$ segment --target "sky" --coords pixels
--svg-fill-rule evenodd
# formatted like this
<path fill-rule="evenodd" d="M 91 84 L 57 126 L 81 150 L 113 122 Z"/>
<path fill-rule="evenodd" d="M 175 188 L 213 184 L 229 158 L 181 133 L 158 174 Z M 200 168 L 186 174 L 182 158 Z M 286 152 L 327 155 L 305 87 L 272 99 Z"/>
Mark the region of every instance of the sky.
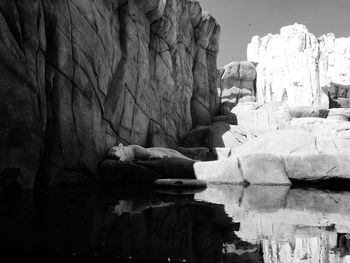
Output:
<path fill-rule="evenodd" d="M 280 28 L 287 25 L 298 23 L 306 25 L 309 31 L 317 36 L 332 32 L 338 37 L 350 37 L 350 0 L 199 0 L 203 11 L 207 11 L 213 15 L 221 27 L 220 45 L 218 59 L 218 66 L 221 67 L 233 61 L 239 61 L 246 60 L 246 52 L 247 46 L 253 36 L 258 35 L 261 37 L 270 33 L 275 34 L 279 33 Z"/>

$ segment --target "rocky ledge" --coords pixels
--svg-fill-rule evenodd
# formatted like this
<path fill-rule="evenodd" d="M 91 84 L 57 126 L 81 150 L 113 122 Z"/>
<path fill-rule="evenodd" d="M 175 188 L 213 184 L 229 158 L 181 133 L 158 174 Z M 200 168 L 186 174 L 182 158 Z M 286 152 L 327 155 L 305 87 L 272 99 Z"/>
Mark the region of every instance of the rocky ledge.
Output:
<path fill-rule="evenodd" d="M 333 178 L 344 179 L 350 179 L 350 140 L 345 138 L 334 138 L 317 136 L 307 131 L 299 129 L 286 129 L 270 132 L 262 135 L 249 141 L 242 145 L 231 150 L 230 157 L 220 160 L 208 162 L 201 162 L 195 163 L 194 168 L 197 178 L 206 180 L 215 183 L 226 183 L 237 184 L 247 182 L 253 184 L 271 185 L 272 184 L 290 184 L 289 179 L 312 181 L 319 181 Z"/>

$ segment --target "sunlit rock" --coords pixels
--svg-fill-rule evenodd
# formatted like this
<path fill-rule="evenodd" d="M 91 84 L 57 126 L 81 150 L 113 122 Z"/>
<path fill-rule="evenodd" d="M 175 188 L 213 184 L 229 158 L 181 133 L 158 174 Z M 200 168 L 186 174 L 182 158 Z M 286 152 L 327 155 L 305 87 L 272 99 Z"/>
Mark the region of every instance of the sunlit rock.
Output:
<path fill-rule="evenodd" d="M 239 155 L 239 161 L 240 169 L 242 172 L 244 180 L 245 180 L 251 184 L 258 185 L 290 185 L 291 183 L 287 176 L 285 169 L 284 162 L 283 158 L 279 155 L 277 155 L 266 153 L 253 154 L 246 155 Z"/>
<path fill-rule="evenodd" d="M 321 87 L 331 87 L 332 83 L 336 85 L 350 85 L 350 76 L 349 72 L 350 68 L 350 38 L 343 38 L 345 37 L 338 38 L 332 33 L 328 33 L 318 38 L 319 44 L 320 54 L 319 58 L 320 76 L 320 83 Z"/>
<path fill-rule="evenodd" d="M 241 155 L 245 155 L 259 153 L 273 153 L 283 155 L 289 154 L 293 152 L 315 151 L 315 137 L 310 133 L 306 131 L 299 129 L 283 129 L 263 134 L 249 141 L 241 146 L 234 149 L 233 154 Z"/>
<path fill-rule="evenodd" d="M 230 184 L 243 184 L 244 176 L 242 171 L 240 167 L 239 161 L 236 159 L 227 159 L 223 160 L 204 162 L 198 162 L 194 164 L 194 172 L 197 179 L 204 180 L 209 183 Z"/>
<path fill-rule="evenodd" d="M 335 96 L 331 94 L 334 87 L 348 87 L 350 83 L 350 74 L 348 73 L 350 68 L 350 38 L 335 38 L 334 34 L 327 34 L 320 37 L 316 38 L 314 34 L 310 33 L 304 25 L 296 24 L 288 26 L 282 27 L 279 34 L 269 34 L 261 38 L 257 36 L 253 37 L 247 49 L 247 60 L 257 63 L 257 98 L 258 102 L 279 101 L 285 101 L 290 107 L 299 106 L 320 106 L 327 108 L 329 103 L 328 99 L 328 95 L 338 103 L 338 106 L 345 107 L 348 105 L 343 101 L 337 101 L 338 97 L 342 99 L 349 99 L 349 95 Z"/>
<path fill-rule="evenodd" d="M 243 178 L 250 182 L 257 180 L 266 180 L 278 184 L 278 178 L 283 178 L 282 174 L 290 179 L 309 180 L 320 180 L 332 178 L 350 179 L 350 158 L 350 140 L 348 136 L 348 126 L 344 126 L 342 130 L 328 129 L 320 127 L 313 131 L 312 124 L 310 130 L 302 129 L 287 129 L 266 133 L 256 138 L 252 139 L 240 146 L 232 149 L 231 158 L 239 158 L 241 163 L 246 162 L 248 158 L 253 158 L 246 167 L 242 164 Z M 248 178 L 247 171 L 252 170 L 252 175 L 254 180 Z M 275 171 L 279 176 L 274 181 L 273 177 Z M 339 127 L 339 124 L 332 127 Z M 277 156 L 272 159 L 273 155 Z M 262 176 L 265 172 L 266 176 Z M 279 161 L 282 164 L 278 165 Z M 320 119 L 326 121 L 326 119 Z"/>
<path fill-rule="evenodd" d="M 291 118 L 288 106 L 282 103 L 274 102 L 263 104 L 258 103 L 254 102 L 243 102 L 238 104 L 231 110 L 235 115 L 236 113 L 238 125 L 252 129 L 256 131 L 265 132 L 281 129 L 289 127 L 289 122 Z"/>
<path fill-rule="evenodd" d="M 317 180 L 333 178 L 337 178 L 350 179 L 350 149 L 347 151 L 336 152 L 314 153 L 304 153 L 292 154 L 285 156 L 285 169 L 287 174 L 289 178 L 293 179 L 304 180 Z"/>
<path fill-rule="evenodd" d="M 264 154 L 239 155 L 239 157 L 235 156 L 221 160 L 206 162 L 198 162 L 194 164 L 194 172 L 197 179 L 205 180 L 210 183 L 228 184 L 241 184 L 264 185 L 290 185 L 291 183 L 287 177 L 284 166 L 284 162 L 281 156 L 267 153 L 268 154 Z"/>
<path fill-rule="evenodd" d="M 309 132 L 315 136 L 320 137 L 327 137 L 335 139 L 335 138 L 339 139 L 341 138 L 350 140 L 350 122 L 336 119 L 313 118 L 312 117 L 308 118 L 300 118 L 291 120 L 290 125 L 293 128 L 302 129 Z"/>

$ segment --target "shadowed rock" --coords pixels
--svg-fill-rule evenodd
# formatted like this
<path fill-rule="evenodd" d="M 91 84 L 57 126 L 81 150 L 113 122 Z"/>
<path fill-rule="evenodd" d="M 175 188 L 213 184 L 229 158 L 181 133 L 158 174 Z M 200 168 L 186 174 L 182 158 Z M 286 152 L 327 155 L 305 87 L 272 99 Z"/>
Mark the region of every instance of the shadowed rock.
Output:
<path fill-rule="evenodd" d="M 113 160 L 105 160 L 100 163 L 99 168 L 101 176 L 101 183 L 118 183 L 147 184 L 152 184 L 155 180 L 164 178 L 173 179 L 179 178 L 188 179 L 196 179 L 193 168 L 193 165 L 195 161 L 181 158 L 163 158 L 158 160 L 125 162 Z"/>
<path fill-rule="evenodd" d="M 32 189 L 38 169 L 45 175 L 43 182 L 53 185 L 91 180 L 97 171 L 97 164 L 104 156 L 107 149 L 118 143 L 141 145 L 145 147 L 160 146 L 177 146 L 178 141 L 195 125 L 209 125 L 211 116 L 218 115 L 218 95 L 219 79 L 216 61 L 219 43 L 220 27 L 211 15 L 202 11 L 198 1 L 183 0 L 168 1 L 159 0 L 143 1 L 137 0 L 115 1 L 52 1 L 19 1 L 5 0 L 0 2 L 0 67 L 2 74 L 0 81 L 0 119 L 2 123 L 0 130 L 0 173 L 9 167 L 21 170 L 17 183 L 25 189 Z"/>

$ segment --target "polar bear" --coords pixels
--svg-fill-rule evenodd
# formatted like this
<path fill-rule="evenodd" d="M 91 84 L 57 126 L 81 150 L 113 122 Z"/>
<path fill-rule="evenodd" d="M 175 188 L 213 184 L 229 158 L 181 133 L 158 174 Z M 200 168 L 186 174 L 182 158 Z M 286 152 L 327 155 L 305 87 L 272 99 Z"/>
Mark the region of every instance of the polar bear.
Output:
<path fill-rule="evenodd" d="M 146 160 L 154 160 L 162 158 L 166 156 L 160 156 L 162 155 L 156 153 L 141 146 L 137 145 L 131 145 L 125 146 L 121 143 L 117 146 L 113 146 L 108 152 L 108 156 L 111 158 L 122 161 Z"/>

